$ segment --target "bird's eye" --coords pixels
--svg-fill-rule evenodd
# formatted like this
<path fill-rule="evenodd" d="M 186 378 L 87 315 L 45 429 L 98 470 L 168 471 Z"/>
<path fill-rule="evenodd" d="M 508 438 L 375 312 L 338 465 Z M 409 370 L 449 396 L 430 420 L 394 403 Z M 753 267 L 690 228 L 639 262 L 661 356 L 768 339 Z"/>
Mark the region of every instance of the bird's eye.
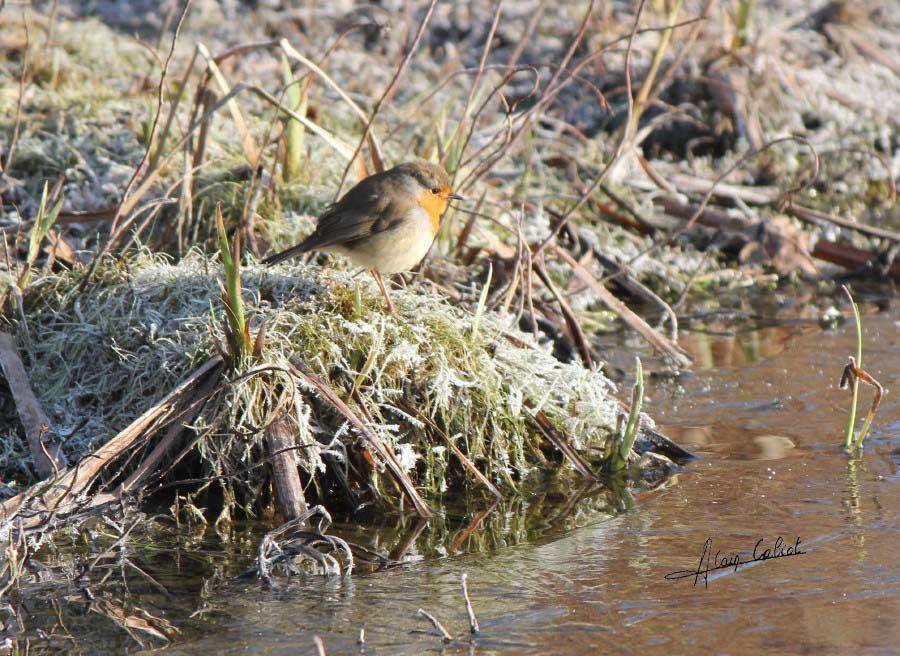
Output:
<path fill-rule="evenodd" d="M 431 189 L 432 193 L 436 195 L 440 193 L 440 189 L 441 188 L 435 187 Z"/>

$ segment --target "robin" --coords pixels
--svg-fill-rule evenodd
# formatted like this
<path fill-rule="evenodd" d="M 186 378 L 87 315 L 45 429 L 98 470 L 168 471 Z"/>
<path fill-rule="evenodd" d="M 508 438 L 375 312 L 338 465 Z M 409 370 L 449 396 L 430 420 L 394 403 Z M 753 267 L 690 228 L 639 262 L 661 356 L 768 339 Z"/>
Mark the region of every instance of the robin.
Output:
<path fill-rule="evenodd" d="M 354 264 L 370 271 L 384 296 L 388 312 L 393 312 L 393 305 L 381 277 L 409 270 L 425 257 L 438 231 L 441 218 L 451 200 L 462 200 L 461 196 L 451 193 L 450 178 L 442 167 L 422 160 L 401 164 L 389 170 L 369 176 L 358 183 L 319 217 L 315 231 L 301 243 L 264 260 L 266 265 L 274 265 L 294 256 L 311 251 L 322 251 L 344 255 Z"/>

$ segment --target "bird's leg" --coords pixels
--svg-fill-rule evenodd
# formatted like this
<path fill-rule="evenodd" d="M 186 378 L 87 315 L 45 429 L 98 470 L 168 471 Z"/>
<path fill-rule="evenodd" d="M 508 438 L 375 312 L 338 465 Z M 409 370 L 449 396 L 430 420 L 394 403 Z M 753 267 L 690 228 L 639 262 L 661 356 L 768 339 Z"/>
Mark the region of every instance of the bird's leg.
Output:
<path fill-rule="evenodd" d="M 371 272 L 375 280 L 385 299 L 388 313 L 394 313 L 394 307 L 383 281 L 379 272 L 373 269 L 372 268 Z"/>

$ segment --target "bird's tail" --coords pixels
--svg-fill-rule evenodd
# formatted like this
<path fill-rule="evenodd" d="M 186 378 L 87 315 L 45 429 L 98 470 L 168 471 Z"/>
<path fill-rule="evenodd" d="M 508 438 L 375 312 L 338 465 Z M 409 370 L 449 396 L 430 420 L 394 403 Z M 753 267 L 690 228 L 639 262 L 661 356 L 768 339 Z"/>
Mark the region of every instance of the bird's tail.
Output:
<path fill-rule="evenodd" d="M 270 256 L 263 260 L 263 264 L 270 266 L 280 263 L 286 260 L 311 250 L 307 242 L 303 242 L 283 251 Z"/>

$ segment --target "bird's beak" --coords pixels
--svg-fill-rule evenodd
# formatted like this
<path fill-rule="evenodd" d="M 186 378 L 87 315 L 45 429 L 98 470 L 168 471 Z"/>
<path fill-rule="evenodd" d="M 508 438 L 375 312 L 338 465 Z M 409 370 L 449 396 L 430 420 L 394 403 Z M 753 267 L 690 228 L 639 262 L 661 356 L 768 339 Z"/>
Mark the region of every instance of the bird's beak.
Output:
<path fill-rule="evenodd" d="M 447 195 L 447 199 L 449 200 L 453 200 L 464 201 L 465 199 L 466 198 L 458 194 L 452 193 Z"/>

